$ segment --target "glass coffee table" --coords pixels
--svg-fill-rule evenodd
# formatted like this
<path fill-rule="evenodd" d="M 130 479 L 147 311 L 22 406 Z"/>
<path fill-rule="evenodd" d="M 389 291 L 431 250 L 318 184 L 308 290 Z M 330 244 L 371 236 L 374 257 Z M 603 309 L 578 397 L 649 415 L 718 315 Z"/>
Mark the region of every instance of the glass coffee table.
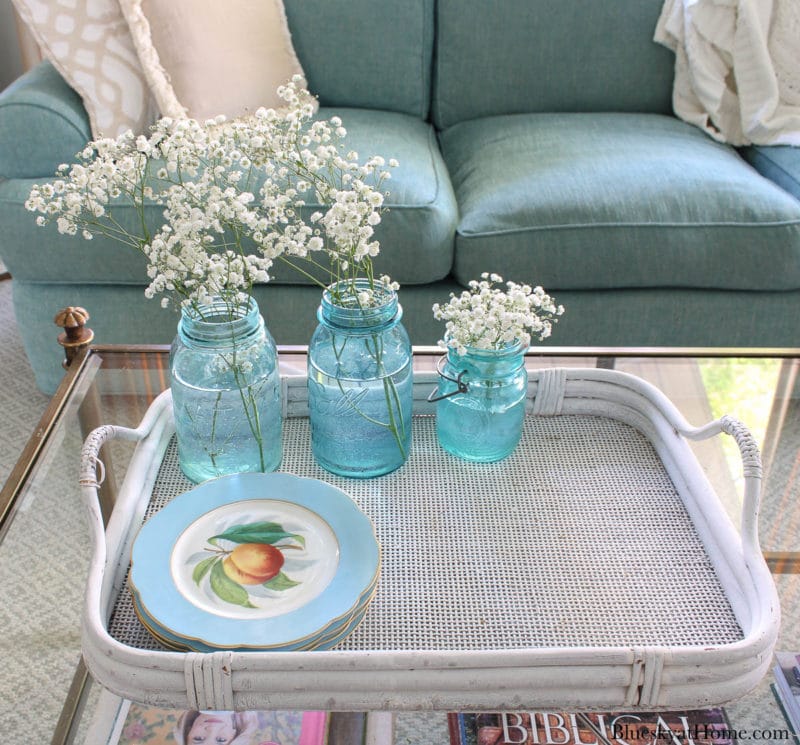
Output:
<path fill-rule="evenodd" d="M 101 699 L 100 689 L 81 663 L 81 612 L 89 556 L 88 535 L 78 482 L 80 449 L 87 433 L 102 423 L 136 427 L 154 398 L 168 386 L 168 350 L 163 347 L 124 347 L 94 346 L 74 361 L 0 495 L 0 577 L 4 577 L 4 602 L 12 606 L 8 617 L 16 620 L 0 637 L 6 671 L 0 684 L 0 716 L 5 732 L 25 734 L 30 742 L 83 743 Z M 607 368 L 635 374 L 660 388 L 690 423 L 703 424 L 727 412 L 746 423 L 761 447 L 764 473 L 760 527 L 761 545 L 774 576 L 782 603 L 782 624 L 778 650 L 800 650 L 797 617 L 800 565 L 800 511 L 796 506 L 800 473 L 800 350 L 546 349 L 528 356 L 529 369 L 564 367 Z M 738 523 L 742 497 L 741 459 L 735 445 L 715 439 L 694 445 L 698 460 L 734 522 Z M 759 739 L 788 742 L 787 725 L 770 691 L 770 673 L 753 692 L 725 706 L 732 726 L 743 732 L 772 733 Z M 447 742 L 445 713 L 398 714 L 396 742 Z M 113 440 L 102 453 L 107 475 L 100 492 L 106 515 L 110 512 L 134 445 Z M 282 372 L 304 374 L 305 349 L 281 348 Z M 441 351 L 427 348 L 415 350 L 415 369 L 433 372 Z"/>

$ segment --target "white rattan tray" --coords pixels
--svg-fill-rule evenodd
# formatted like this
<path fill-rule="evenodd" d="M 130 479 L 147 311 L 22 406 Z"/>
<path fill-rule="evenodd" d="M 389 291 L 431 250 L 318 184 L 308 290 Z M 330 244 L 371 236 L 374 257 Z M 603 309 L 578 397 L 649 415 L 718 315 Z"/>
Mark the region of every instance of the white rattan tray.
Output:
<path fill-rule="evenodd" d="M 522 441 L 512 456 L 497 464 L 470 464 L 448 455 L 437 445 L 432 405 L 425 400 L 437 381 L 429 373 L 416 378 L 412 453 L 407 463 L 393 474 L 367 481 L 338 478 L 317 467 L 310 453 L 305 378 L 284 377 L 284 471 L 325 480 L 345 490 L 372 519 L 384 554 L 380 583 L 364 621 L 346 641 L 329 651 L 180 653 L 161 648 L 136 620 L 126 585 L 131 545 L 143 520 L 189 486 L 176 464 L 169 391 L 159 396 L 137 430 L 105 425 L 88 436 L 82 457 L 81 478 L 91 521 L 94 551 L 87 588 L 83 636 L 84 658 L 95 680 L 119 695 L 148 704 L 193 709 L 281 709 L 376 710 L 655 709 L 711 706 L 736 698 L 753 688 L 769 668 L 779 624 L 779 599 L 758 545 L 757 520 L 761 473 L 760 456 L 749 432 L 729 416 L 695 429 L 657 389 L 634 376 L 609 370 L 561 369 L 531 372 L 529 409 Z M 731 523 L 686 441 L 723 433 L 734 436 L 742 452 L 745 492 L 741 531 Z M 107 529 L 103 528 L 97 497 L 99 446 L 113 437 L 139 441 Z"/>

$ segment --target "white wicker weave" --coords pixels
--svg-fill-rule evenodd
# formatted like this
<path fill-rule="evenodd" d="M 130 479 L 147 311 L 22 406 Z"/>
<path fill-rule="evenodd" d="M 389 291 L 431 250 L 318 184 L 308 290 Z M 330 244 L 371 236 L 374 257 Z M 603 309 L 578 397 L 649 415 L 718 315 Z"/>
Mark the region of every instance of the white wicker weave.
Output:
<path fill-rule="evenodd" d="M 283 471 L 324 479 L 347 491 L 374 522 L 384 557 L 378 592 L 361 626 L 340 646 L 330 651 L 178 653 L 163 649 L 137 622 L 126 587 L 131 544 L 144 518 L 191 485 L 182 477 L 175 458 L 169 391 L 159 397 L 136 430 L 104 425 L 86 439 L 80 473 L 92 526 L 94 555 L 88 580 L 83 637 L 84 658 L 96 680 L 119 695 L 153 705 L 206 709 L 297 708 L 339 710 L 506 710 L 538 708 L 642 710 L 710 706 L 735 698 L 754 687 L 769 667 L 779 625 L 779 599 L 758 545 L 757 520 L 761 472 L 759 452 L 746 428 L 728 416 L 697 429 L 690 426 L 658 389 L 633 376 L 608 370 L 562 369 L 531 372 L 529 410 L 522 441 L 513 455 L 498 464 L 469 464 L 448 455 L 437 446 L 432 406 L 426 400 L 436 381 L 428 374 L 416 378 L 412 457 L 398 472 L 373 480 L 347 480 L 320 470 L 310 455 L 305 378 L 283 378 L 286 423 Z M 734 436 L 742 453 L 746 489 L 740 533 L 730 522 L 687 443 L 723 432 Z M 97 500 L 98 454 L 102 442 L 116 437 L 140 441 L 108 526 L 104 532 Z"/>

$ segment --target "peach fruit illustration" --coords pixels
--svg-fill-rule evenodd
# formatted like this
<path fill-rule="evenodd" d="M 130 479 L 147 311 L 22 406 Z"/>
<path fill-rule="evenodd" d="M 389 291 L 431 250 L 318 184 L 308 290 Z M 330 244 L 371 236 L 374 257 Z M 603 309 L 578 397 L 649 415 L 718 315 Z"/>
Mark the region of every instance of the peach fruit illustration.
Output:
<path fill-rule="evenodd" d="M 223 570 L 230 579 L 242 585 L 250 585 L 263 584 L 277 575 L 284 563 L 284 557 L 280 550 L 273 545 L 258 543 L 245 543 L 237 546 L 223 561 Z"/>

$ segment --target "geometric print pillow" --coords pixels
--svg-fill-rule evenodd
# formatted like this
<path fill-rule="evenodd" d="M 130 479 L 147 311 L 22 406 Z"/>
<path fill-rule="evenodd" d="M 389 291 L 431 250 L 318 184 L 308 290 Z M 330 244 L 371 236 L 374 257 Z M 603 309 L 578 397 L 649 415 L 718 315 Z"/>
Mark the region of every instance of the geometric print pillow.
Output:
<path fill-rule="evenodd" d="M 13 0 L 20 17 L 26 23 L 43 54 L 54 66 L 66 81 L 81 97 L 89 115 L 93 137 L 115 137 L 130 129 L 136 134 L 145 133 L 157 117 L 157 109 L 146 80 L 126 22 L 117 0 Z"/>

